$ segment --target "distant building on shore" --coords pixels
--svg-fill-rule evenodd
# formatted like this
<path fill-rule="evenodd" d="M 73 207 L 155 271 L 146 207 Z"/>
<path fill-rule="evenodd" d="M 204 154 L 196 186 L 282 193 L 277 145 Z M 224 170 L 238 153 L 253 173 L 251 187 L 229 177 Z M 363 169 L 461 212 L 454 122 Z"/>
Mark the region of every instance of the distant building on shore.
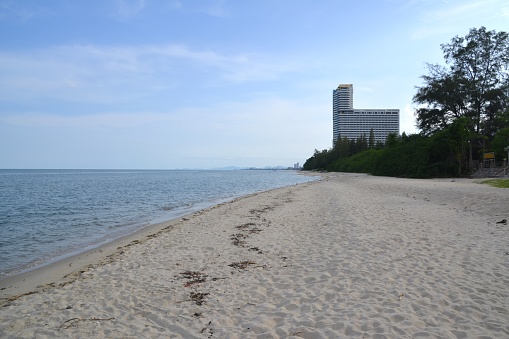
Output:
<path fill-rule="evenodd" d="M 393 133 L 399 134 L 399 109 L 353 109 L 353 84 L 340 84 L 333 92 L 333 147 L 336 143 L 338 136 L 345 137 L 349 139 L 356 139 L 365 135 L 368 139 L 372 128 L 375 138 L 375 142 L 385 142 L 388 134 Z"/>

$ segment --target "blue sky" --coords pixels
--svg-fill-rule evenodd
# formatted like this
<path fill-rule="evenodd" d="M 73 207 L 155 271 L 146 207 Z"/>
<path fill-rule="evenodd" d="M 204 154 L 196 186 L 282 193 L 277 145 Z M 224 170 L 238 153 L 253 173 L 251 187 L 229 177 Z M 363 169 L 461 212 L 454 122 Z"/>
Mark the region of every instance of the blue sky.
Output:
<path fill-rule="evenodd" d="M 425 62 L 444 63 L 439 44 L 450 42 L 453 36 L 465 36 L 470 28 L 484 26 L 490 30 L 509 31 L 509 0 L 373 0 L 358 1 L 326 0 L 222 0 L 45 0 L 0 0 L 0 168 L 124 168 L 145 169 L 212 168 L 227 166 L 266 166 L 302 164 L 317 149 L 330 148 L 332 140 L 332 91 L 340 83 L 354 84 L 354 108 L 397 108 L 401 110 L 400 132 L 415 133 L 412 98 L 423 74 L 427 73 Z"/>

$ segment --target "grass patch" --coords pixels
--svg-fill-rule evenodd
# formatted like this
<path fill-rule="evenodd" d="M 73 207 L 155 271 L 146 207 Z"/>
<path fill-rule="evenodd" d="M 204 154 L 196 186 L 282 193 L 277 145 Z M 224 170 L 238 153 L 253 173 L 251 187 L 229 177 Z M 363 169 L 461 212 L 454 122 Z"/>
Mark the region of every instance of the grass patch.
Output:
<path fill-rule="evenodd" d="M 490 180 L 485 180 L 481 182 L 484 184 L 488 184 L 494 187 L 501 188 L 509 188 L 509 179 L 488 179 Z"/>

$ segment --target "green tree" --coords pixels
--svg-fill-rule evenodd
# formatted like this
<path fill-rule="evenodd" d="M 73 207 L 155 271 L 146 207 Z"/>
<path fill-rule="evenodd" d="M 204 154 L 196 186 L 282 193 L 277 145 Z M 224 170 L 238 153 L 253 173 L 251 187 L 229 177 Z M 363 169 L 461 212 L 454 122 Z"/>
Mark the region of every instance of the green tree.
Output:
<path fill-rule="evenodd" d="M 350 144 L 348 139 L 345 135 L 345 137 L 341 138 L 338 137 L 338 142 L 339 140 L 341 141 L 339 145 L 338 146 L 338 158 L 344 157 L 348 157 L 350 154 Z"/>
<path fill-rule="evenodd" d="M 504 148 L 509 147 L 509 127 L 500 130 L 497 132 L 491 145 L 492 146 L 492 150 L 495 151 L 497 159 L 501 160 L 505 158 L 507 158 L 507 150 L 506 152 Z"/>
<path fill-rule="evenodd" d="M 357 147 L 357 153 L 361 152 L 368 149 L 368 141 L 365 134 L 361 135 L 363 136 L 358 137 L 356 141 Z"/>
<path fill-rule="evenodd" d="M 329 150 L 325 149 L 321 151 L 315 149 L 313 156 L 306 160 L 306 161 L 303 166 L 303 170 L 325 169 L 333 160 L 332 154 L 332 150 Z"/>
<path fill-rule="evenodd" d="M 386 139 L 385 147 L 387 148 L 391 148 L 396 146 L 400 143 L 400 139 L 398 135 L 395 133 L 389 133 Z"/>
<path fill-rule="evenodd" d="M 373 128 L 372 129 L 371 127 L 369 136 L 368 145 L 369 149 L 373 149 L 375 146 L 375 136 Z"/>
<path fill-rule="evenodd" d="M 509 95 L 508 97 L 508 101 L 505 106 L 506 106 L 506 109 L 497 115 L 495 119 L 495 124 L 497 131 L 504 128 L 508 128 L 509 126 Z"/>
<path fill-rule="evenodd" d="M 469 138 L 469 132 L 466 126 L 468 122 L 466 118 L 461 118 L 456 120 L 448 127 L 434 134 L 430 139 L 430 144 L 428 149 L 429 155 L 428 159 L 431 172 L 433 176 L 456 175 L 461 175 L 465 163 L 466 157 L 467 142 Z"/>
<path fill-rule="evenodd" d="M 496 131 L 497 126 L 496 121 L 498 114 L 504 111 L 507 101 L 509 86 L 509 35 L 505 32 L 487 31 L 484 26 L 478 29 L 472 28 L 465 37 L 454 37 L 449 44 L 442 44 L 441 47 L 447 67 L 438 65 L 428 64 L 429 75 L 421 76 L 425 84 L 421 87 L 417 87 L 417 92 L 413 99 L 415 104 L 424 105 L 416 110 L 417 126 L 426 134 L 431 134 L 448 126 L 455 120 L 462 117 L 469 118 L 468 128 L 479 135 L 485 135 L 492 136 Z"/>

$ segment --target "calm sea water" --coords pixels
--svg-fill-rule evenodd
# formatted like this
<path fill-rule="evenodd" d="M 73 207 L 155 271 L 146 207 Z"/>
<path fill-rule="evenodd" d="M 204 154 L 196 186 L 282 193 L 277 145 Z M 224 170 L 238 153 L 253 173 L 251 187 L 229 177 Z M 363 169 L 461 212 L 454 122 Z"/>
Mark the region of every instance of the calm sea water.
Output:
<path fill-rule="evenodd" d="M 240 196 L 270 189 L 314 180 L 314 177 L 304 176 L 292 171 L 247 170 L 243 171 L 164 171 L 132 170 L 0 170 L 0 277 L 20 272 L 93 247 L 140 229 L 148 225 L 168 220 Z"/>

